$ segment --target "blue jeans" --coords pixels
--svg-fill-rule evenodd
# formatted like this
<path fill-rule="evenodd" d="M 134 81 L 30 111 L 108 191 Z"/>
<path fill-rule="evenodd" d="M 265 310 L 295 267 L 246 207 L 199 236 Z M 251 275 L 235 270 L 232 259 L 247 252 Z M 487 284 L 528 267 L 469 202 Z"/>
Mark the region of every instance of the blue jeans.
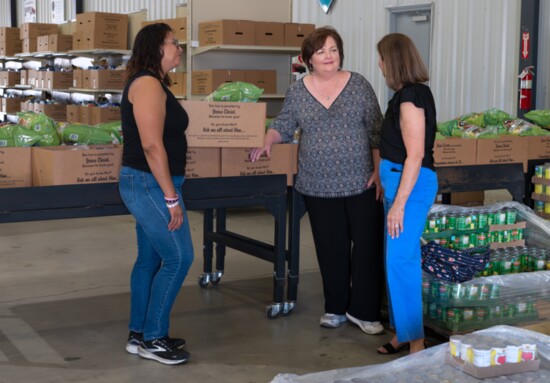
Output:
<path fill-rule="evenodd" d="M 188 220 L 180 192 L 185 176 L 173 176 L 172 181 L 179 196 L 181 205 L 184 210 L 184 222 L 178 230 L 168 231 L 170 213 L 165 204 L 163 192 L 152 174 L 127 167 L 122 167 L 119 180 L 119 191 L 126 206 L 136 220 L 136 227 L 138 254 L 131 275 L 131 308 L 129 330 L 142 333 L 146 341 L 169 335 L 169 316 L 178 293 L 192 263 L 194 255 Z"/>
<path fill-rule="evenodd" d="M 385 228 L 385 261 L 391 326 L 395 327 L 398 341 L 403 342 L 424 338 L 422 310 L 422 281 L 420 239 L 430 209 L 435 200 L 438 188 L 437 174 L 430 169 L 422 167 L 417 180 L 406 203 L 404 214 L 404 225 L 403 232 L 397 237 L 392 239 Z M 380 166 L 381 183 L 384 189 L 384 206 L 386 215 L 393 204 L 398 190 L 402 175 L 403 165 L 394 163 L 387 160 L 382 160 Z"/>

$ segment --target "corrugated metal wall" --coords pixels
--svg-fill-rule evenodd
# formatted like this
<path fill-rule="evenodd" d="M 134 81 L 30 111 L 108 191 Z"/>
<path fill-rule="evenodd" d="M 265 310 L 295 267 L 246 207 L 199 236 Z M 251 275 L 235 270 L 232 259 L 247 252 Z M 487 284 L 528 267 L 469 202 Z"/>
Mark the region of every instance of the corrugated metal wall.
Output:
<path fill-rule="evenodd" d="M 10 27 L 11 25 L 11 12 L 10 1 L 8 0 L 0 0 L 0 27 Z"/>
<path fill-rule="evenodd" d="M 520 0 L 464 0 L 458 1 L 434 0 L 432 20 L 433 33 L 430 70 L 432 88 L 438 107 L 438 120 L 446 120 L 465 113 L 484 110 L 495 107 L 511 113 L 516 113 L 517 91 L 517 58 Z M 338 29 L 345 39 L 346 61 L 345 67 L 362 73 L 371 81 L 384 109 L 387 102 L 385 83 L 378 69 L 376 44 L 382 36 L 389 32 L 389 15 L 386 7 L 426 4 L 426 1 L 371 0 L 367 2 L 362 0 L 336 1 L 330 13 L 326 16 L 315 1 L 305 0 L 294 0 L 294 19 L 319 25 L 329 24 Z"/>
<path fill-rule="evenodd" d="M 540 18 L 539 35 L 538 68 L 536 68 L 537 82 L 537 109 L 550 109 L 550 0 L 540 0 L 541 7 Z"/>
<path fill-rule="evenodd" d="M 431 74 L 431 84 L 438 106 L 438 119 L 442 120 L 473 111 L 480 111 L 495 107 L 516 114 L 520 9 L 520 0 L 463 0 L 459 1 L 433 0 L 434 5 Z M 388 7 L 427 4 L 426 0 L 335 0 L 330 13 L 325 15 L 316 0 L 293 0 L 293 20 L 297 22 L 310 22 L 319 25 L 333 25 L 344 37 L 346 54 L 345 67 L 363 74 L 371 81 L 384 109 L 387 102 L 385 83 L 377 67 L 376 42 L 388 32 L 389 24 Z M 147 9 L 149 20 L 176 17 L 176 5 L 187 2 L 184 0 L 85 0 L 85 11 L 99 11 L 127 13 Z M 538 108 L 550 108 L 550 16 L 550 0 L 541 0 L 541 7 L 539 43 L 539 68 L 537 68 Z M 37 22 L 49 22 L 49 0 L 37 0 Z M 0 24 L 5 17 L 9 26 L 9 1 L 0 1 Z M 73 0 L 65 0 L 67 18 L 74 17 Z M 22 22 L 22 0 L 19 0 L 18 16 Z"/>
<path fill-rule="evenodd" d="M 176 18 L 176 5 L 186 2 L 183 0 L 178 1 L 170 0 L 127 0 L 123 1 L 101 0 L 85 0 L 85 12 L 94 11 L 117 12 L 125 13 L 137 11 L 144 9 L 148 9 L 148 20 L 154 20 L 164 18 Z"/>

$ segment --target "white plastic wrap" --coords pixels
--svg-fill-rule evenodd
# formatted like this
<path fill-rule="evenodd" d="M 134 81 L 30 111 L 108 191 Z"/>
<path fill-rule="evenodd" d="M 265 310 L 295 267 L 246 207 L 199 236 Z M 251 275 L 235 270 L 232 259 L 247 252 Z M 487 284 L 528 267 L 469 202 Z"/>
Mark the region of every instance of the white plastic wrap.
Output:
<path fill-rule="evenodd" d="M 444 360 L 448 352 L 449 343 L 427 349 L 422 352 L 407 356 L 388 363 L 361 367 L 341 369 L 315 373 L 300 376 L 292 374 L 278 374 L 271 383 L 407 383 L 439 383 L 443 382 L 464 383 L 479 383 L 479 380 L 455 368 L 445 364 Z M 538 356 L 541 362 L 539 371 L 535 371 L 484 379 L 484 383 L 521 383 L 525 382 L 538 383 L 550 383 L 550 337 L 540 333 L 508 326 L 496 326 L 488 329 L 478 331 L 474 334 L 481 334 L 500 339 L 505 342 L 527 342 L 536 344 Z"/>
<path fill-rule="evenodd" d="M 503 268 L 507 270 L 505 274 L 475 278 L 460 284 L 440 283 L 431 276 L 424 274 L 423 282 L 424 324 L 437 332 L 445 335 L 465 333 L 498 325 L 516 325 L 522 323 L 538 321 L 541 317 L 547 321 L 550 311 L 550 270 L 544 270 L 550 263 L 545 260 L 550 254 L 550 223 L 536 215 L 531 209 L 517 202 L 505 202 L 483 207 L 466 207 L 443 205 L 434 205 L 429 213 L 440 216 L 466 216 L 473 211 L 486 213 L 511 209 L 516 211 L 516 222 L 523 224 L 523 240 L 515 243 L 499 243 L 500 250 L 491 250 L 491 263 L 485 274 L 499 274 L 498 269 Z M 447 231 L 432 233 L 427 236 L 444 236 Z M 535 250 L 535 256 L 531 258 L 531 250 Z M 496 254 L 512 254 L 505 257 Z"/>

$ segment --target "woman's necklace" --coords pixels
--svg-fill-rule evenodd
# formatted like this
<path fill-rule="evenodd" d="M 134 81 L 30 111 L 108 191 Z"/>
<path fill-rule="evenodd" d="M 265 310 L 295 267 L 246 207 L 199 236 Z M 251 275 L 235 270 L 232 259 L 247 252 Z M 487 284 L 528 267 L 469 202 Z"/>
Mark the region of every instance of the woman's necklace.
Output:
<path fill-rule="evenodd" d="M 327 101 L 330 101 L 332 97 L 332 94 L 328 94 L 324 92 L 321 92 L 317 86 L 315 84 L 315 78 L 316 77 L 312 76 L 312 80 L 311 82 L 317 94 L 318 94 L 324 99 Z M 333 87 L 332 89 L 337 89 L 337 87 Z M 336 85 L 338 84 L 337 82 Z"/>

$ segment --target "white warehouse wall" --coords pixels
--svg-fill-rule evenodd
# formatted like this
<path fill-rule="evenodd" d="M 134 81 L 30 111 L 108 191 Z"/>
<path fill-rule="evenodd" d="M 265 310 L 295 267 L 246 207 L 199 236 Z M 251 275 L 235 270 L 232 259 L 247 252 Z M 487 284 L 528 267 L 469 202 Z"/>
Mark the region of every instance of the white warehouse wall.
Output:
<path fill-rule="evenodd" d="M 433 0 L 433 24 L 431 74 L 431 84 L 438 107 L 438 120 L 443 121 L 468 112 L 485 110 L 494 107 L 515 114 L 517 109 L 517 88 L 520 10 L 520 0 Z M 382 36 L 388 32 L 389 24 L 388 7 L 431 3 L 425 0 L 335 0 L 330 13 L 326 16 L 316 0 L 293 0 L 293 21 L 333 26 L 343 35 L 345 46 L 345 67 L 363 74 L 372 82 L 384 111 L 388 100 L 386 86 L 377 66 L 376 44 Z M 84 0 L 85 11 L 98 11 L 127 13 L 147 9 L 148 19 L 171 18 L 176 16 L 176 5 L 187 2 L 184 0 Z M 539 67 L 535 69 L 538 94 L 537 109 L 550 109 L 550 20 L 550 0 L 540 0 L 541 6 L 539 42 Z M 49 0 L 37 0 L 37 22 L 49 22 Z M 9 0 L 0 0 L 0 23 L 9 24 Z M 74 17 L 74 0 L 65 0 L 65 12 L 68 19 Z M 22 0 L 18 0 L 18 17 L 22 23 Z"/>

